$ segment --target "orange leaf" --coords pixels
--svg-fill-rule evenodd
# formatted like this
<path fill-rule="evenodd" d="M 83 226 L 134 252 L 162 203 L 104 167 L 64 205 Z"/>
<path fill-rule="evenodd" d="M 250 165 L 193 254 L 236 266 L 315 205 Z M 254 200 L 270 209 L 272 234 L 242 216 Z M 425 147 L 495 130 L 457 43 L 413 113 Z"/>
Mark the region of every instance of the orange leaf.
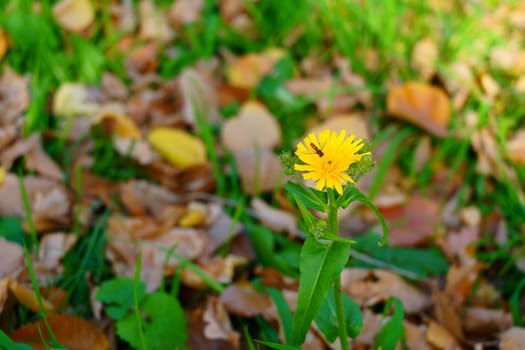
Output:
<path fill-rule="evenodd" d="M 449 100 L 446 94 L 440 89 L 424 83 L 414 82 L 408 82 L 403 85 L 392 88 L 389 92 L 387 98 L 387 109 L 390 114 L 404 120 L 414 124 L 439 137 L 444 137 L 447 133 L 447 129 L 451 115 Z"/>
<path fill-rule="evenodd" d="M 66 315 L 48 314 L 47 317 L 51 328 L 58 342 L 67 349 L 74 350 L 105 350 L 109 348 L 109 342 L 105 335 L 95 326 L 84 319 Z M 28 324 L 20 328 L 10 335 L 13 340 L 30 345 L 37 350 L 45 349 L 39 334 L 39 327 L 42 332 L 45 340 L 49 341 L 49 334 L 42 320 Z"/>
<path fill-rule="evenodd" d="M 35 312 L 39 312 L 40 310 L 36 294 L 33 290 L 27 288 L 21 285 L 15 281 L 10 282 L 10 289 L 11 291 L 19 302 L 31 310 Z M 53 305 L 48 301 L 42 298 L 43 307 L 45 311 L 53 311 Z"/>

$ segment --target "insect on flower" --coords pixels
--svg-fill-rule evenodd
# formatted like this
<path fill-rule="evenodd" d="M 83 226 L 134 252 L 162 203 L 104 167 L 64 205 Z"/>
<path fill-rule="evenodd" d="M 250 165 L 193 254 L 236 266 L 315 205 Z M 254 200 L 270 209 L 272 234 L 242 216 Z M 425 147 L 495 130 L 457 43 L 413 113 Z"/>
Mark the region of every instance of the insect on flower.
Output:
<path fill-rule="evenodd" d="M 347 172 L 351 164 L 358 162 L 365 153 L 358 153 L 364 145 L 360 139 L 355 139 L 354 134 L 347 137 L 345 129 L 338 133 L 330 130 L 325 130 L 320 133 L 318 137 L 312 133 L 307 136 L 304 141 L 298 144 L 295 153 L 302 163 L 297 163 L 293 166 L 295 170 L 304 172 L 302 175 L 305 180 L 313 180 L 316 184 L 316 189 L 333 188 L 341 195 L 343 185 L 349 182 L 354 182 Z"/>

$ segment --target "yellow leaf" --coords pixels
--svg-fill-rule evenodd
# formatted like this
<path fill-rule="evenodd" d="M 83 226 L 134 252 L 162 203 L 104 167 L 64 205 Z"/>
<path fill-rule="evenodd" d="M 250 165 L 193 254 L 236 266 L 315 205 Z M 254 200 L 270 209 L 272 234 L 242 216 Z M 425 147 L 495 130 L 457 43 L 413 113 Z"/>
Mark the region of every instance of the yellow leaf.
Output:
<path fill-rule="evenodd" d="M 12 281 L 10 285 L 10 289 L 11 291 L 19 302 L 31 310 L 39 313 L 40 309 L 36 294 L 33 290 L 27 288 L 21 285 L 17 281 Z M 48 301 L 42 298 L 43 307 L 45 311 L 53 311 L 53 305 Z"/>
<path fill-rule="evenodd" d="M 100 122 L 106 123 L 110 123 L 110 130 L 117 136 L 124 138 L 132 139 L 137 140 L 141 139 L 140 131 L 136 125 L 133 120 L 126 116 L 118 113 L 111 112 L 107 112 L 100 115 Z"/>
<path fill-rule="evenodd" d="M 200 139 L 184 131 L 172 128 L 160 127 L 151 131 L 148 137 L 149 141 L 160 154 L 174 165 L 184 168 L 205 163 L 207 159 L 205 146 Z"/>
<path fill-rule="evenodd" d="M 198 209 L 192 209 L 186 213 L 180 218 L 179 222 L 179 226 L 184 227 L 194 227 L 199 225 L 205 221 L 205 215 L 203 211 Z"/>
<path fill-rule="evenodd" d="M 3 29 L 1 27 L 0 30 L 0 60 L 1 60 L 7 51 L 9 46 L 9 39 L 7 35 Z"/>
<path fill-rule="evenodd" d="M 56 19 L 64 29 L 75 32 L 80 32 L 87 28 L 93 22 L 95 13 L 90 0 L 61 0 L 53 6 L 53 14 Z"/>
<path fill-rule="evenodd" d="M 0 167 L 0 186 L 2 186 L 5 180 L 6 176 L 6 170 L 2 167 Z"/>

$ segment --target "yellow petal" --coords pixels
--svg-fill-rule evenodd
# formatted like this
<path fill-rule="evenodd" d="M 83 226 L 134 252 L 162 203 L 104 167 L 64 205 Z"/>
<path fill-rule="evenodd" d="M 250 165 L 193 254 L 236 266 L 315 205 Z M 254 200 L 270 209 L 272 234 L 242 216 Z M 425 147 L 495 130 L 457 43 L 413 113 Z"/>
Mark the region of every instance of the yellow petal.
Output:
<path fill-rule="evenodd" d="M 161 127 L 151 131 L 148 137 L 149 141 L 160 154 L 174 165 L 184 168 L 206 163 L 207 160 L 205 147 L 202 141 L 198 138 L 184 131 L 177 129 Z"/>

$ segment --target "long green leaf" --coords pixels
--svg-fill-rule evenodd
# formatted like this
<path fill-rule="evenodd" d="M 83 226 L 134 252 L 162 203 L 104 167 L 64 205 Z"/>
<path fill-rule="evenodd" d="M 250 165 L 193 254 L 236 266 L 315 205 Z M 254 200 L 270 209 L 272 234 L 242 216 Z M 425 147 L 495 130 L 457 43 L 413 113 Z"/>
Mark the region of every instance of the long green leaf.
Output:
<path fill-rule="evenodd" d="M 387 244 L 388 240 L 388 227 L 384 218 L 378 209 L 372 202 L 368 197 L 359 191 L 357 191 L 354 198 L 371 209 L 376 215 L 382 227 L 382 236 L 381 245 Z"/>
<path fill-rule="evenodd" d="M 306 207 L 324 212 L 327 212 L 328 208 L 327 206 L 326 193 L 310 188 L 308 188 L 303 185 L 296 184 L 288 181 L 285 185 L 286 190 L 300 200 Z"/>
<path fill-rule="evenodd" d="M 333 242 L 329 244 L 325 244 L 319 243 L 314 237 L 308 237 L 303 246 L 300 259 L 300 276 L 296 315 L 295 315 L 292 326 L 292 344 L 299 344 L 303 343 L 312 321 L 325 298 L 332 286 L 334 281 L 340 274 L 348 260 L 351 245 L 347 243 L 337 242 Z"/>

